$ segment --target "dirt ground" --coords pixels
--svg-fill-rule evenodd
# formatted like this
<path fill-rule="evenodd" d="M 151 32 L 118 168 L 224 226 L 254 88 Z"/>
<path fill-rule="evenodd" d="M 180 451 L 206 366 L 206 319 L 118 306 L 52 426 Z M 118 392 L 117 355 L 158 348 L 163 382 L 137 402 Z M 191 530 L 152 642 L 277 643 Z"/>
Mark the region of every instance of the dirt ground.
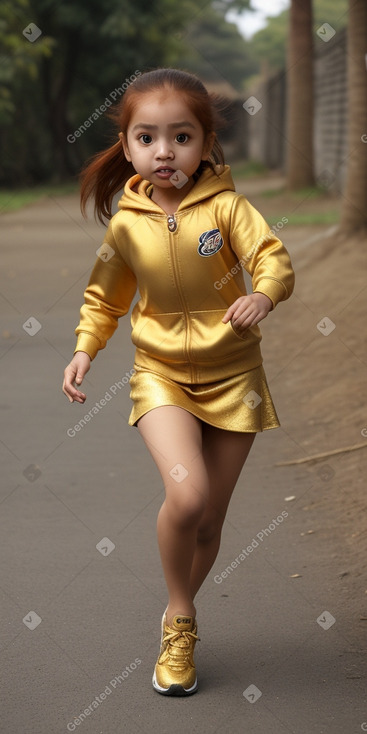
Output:
<path fill-rule="evenodd" d="M 273 360 L 275 350 L 282 366 L 280 372 L 268 373 L 273 385 L 279 383 L 281 405 L 287 403 L 287 418 L 291 442 L 299 446 L 299 452 L 290 451 L 300 459 L 326 452 L 361 445 L 366 447 L 330 456 L 289 468 L 288 471 L 308 472 L 319 479 L 319 491 L 313 502 L 302 508 L 316 520 L 318 511 L 327 523 L 326 528 L 317 523 L 317 531 L 329 539 L 329 549 L 340 566 L 341 589 L 347 605 L 355 603 L 355 618 L 367 634 L 367 512 L 366 478 L 367 474 L 367 422 L 366 401 L 367 387 L 366 310 L 367 236 L 356 236 L 346 239 L 336 236 L 336 226 L 291 227 L 278 234 L 291 252 L 296 276 L 296 288 L 287 308 L 289 332 L 287 342 L 274 340 L 270 320 L 262 326 L 266 347 Z M 272 225 L 274 216 L 294 211 L 294 198 L 283 192 L 270 200 L 260 194 L 266 183 L 254 182 L 254 186 L 243 184 L 241 190 L 248 191 L 248 197 Z M 315 200 L 311 196 L 296 204 L 298 211 L 304 213 L 320 213 L 341 207 L 341 198 L 334 193 Z M 282 312 L 279 308 L 272 319 L 275 329 L 281 326 Z M 317 323 L 324 323 L 324 317 L 331 319 L 331 329 L 317 330 Z M 282 184 L 278 179 L 272 179 L 275 188 Z M 313 338 L 312 325 L 316 331 Z"/>

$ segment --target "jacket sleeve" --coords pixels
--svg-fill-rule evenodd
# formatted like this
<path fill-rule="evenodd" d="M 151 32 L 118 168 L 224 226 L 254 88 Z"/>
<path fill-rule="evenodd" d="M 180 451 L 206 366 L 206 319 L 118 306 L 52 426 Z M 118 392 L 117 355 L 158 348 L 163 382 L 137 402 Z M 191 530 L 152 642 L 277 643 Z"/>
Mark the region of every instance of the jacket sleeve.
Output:
<path fill-rule="evenodd" d="M 288 251 L 267 224 L 264 218 L 247 200 L 244 196 L 238 195 L 234 201 L 231 214 L 230 233 L 231 246 L 238 258 L 240 263 L 251 276 L 253 292 L 262 292 L 271 299 L 274 308 L 278 302 L 288 299 L 294 289 L 295 276 Z"/>
<path fill-rule="evenodd" d="M 98 257 L 90 277 L 88 285 L 84 293 L 85 302 L 80 311 L 80 321 L 75 331 L 77 338 L 75 351 L 85 351 L 93 360 L 99 350 L 105 347 L 108 339 L 112 336 L 118 325 L 118 319 L 128 312 L 137 287 L 137 283 L 135 275 L 125 262 L 120 253 L 114 237 L 112 220 L 107 230 L 103 244 L 98 251 Z"/>

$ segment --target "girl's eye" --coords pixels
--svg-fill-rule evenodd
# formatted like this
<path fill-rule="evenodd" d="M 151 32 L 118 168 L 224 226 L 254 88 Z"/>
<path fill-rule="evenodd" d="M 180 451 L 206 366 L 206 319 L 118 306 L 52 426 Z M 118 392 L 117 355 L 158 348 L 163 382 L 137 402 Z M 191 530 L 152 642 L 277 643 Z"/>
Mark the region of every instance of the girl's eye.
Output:
<path fill-rule="evenodd" d="M 176 136 L 176 141 L 179 143 L 186 143 L 189 138 L 189 136 L 188 135 L 184 133 L 181 133 Z"/>
<path fill-rule="evenodd" d="M 140 136 L 140 140 L 145 144 L 148 144 L 152 142 L 152 137 L 148 134 L 143 134 Z"/>

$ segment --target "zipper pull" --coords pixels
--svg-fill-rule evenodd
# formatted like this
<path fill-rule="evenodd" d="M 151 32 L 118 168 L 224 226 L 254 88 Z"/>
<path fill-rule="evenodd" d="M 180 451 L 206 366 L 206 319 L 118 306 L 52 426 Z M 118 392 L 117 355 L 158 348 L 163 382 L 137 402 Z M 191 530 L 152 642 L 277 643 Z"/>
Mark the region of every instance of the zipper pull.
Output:
<path fill-rule="evenodd" d="M 173 232 L 177 230 L 177 222 L 174 215 L 168 215 L 167 218 L 167 225 L 170 232 Z"/>

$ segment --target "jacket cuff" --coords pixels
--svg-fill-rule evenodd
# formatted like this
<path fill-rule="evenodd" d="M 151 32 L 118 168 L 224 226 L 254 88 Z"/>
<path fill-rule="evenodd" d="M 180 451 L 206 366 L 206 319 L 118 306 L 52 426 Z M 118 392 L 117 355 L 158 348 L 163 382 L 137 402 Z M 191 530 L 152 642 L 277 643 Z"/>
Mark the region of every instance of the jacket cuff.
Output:
<path fill-rule="evenodd" d="M 280 281 L 276 280 L 272 278 L 262 278 L 256 285 L 256 290 L 253 292 L 260 292 L 268 296 L 271 300 L 274 308 L 277 304 L 277 303 L 287 298 L 287 290 L 284 284 Z"/>
<path fill-rule="evenodd" d="M 85 332 L 83 332 L 78 335 L 76 347 L 73 354 L 77 351 L 85 351 L 90 357 L 92 361 L 95 358 L 101 346 L 100 342 L 97 338 L 90 334 Z"/>

